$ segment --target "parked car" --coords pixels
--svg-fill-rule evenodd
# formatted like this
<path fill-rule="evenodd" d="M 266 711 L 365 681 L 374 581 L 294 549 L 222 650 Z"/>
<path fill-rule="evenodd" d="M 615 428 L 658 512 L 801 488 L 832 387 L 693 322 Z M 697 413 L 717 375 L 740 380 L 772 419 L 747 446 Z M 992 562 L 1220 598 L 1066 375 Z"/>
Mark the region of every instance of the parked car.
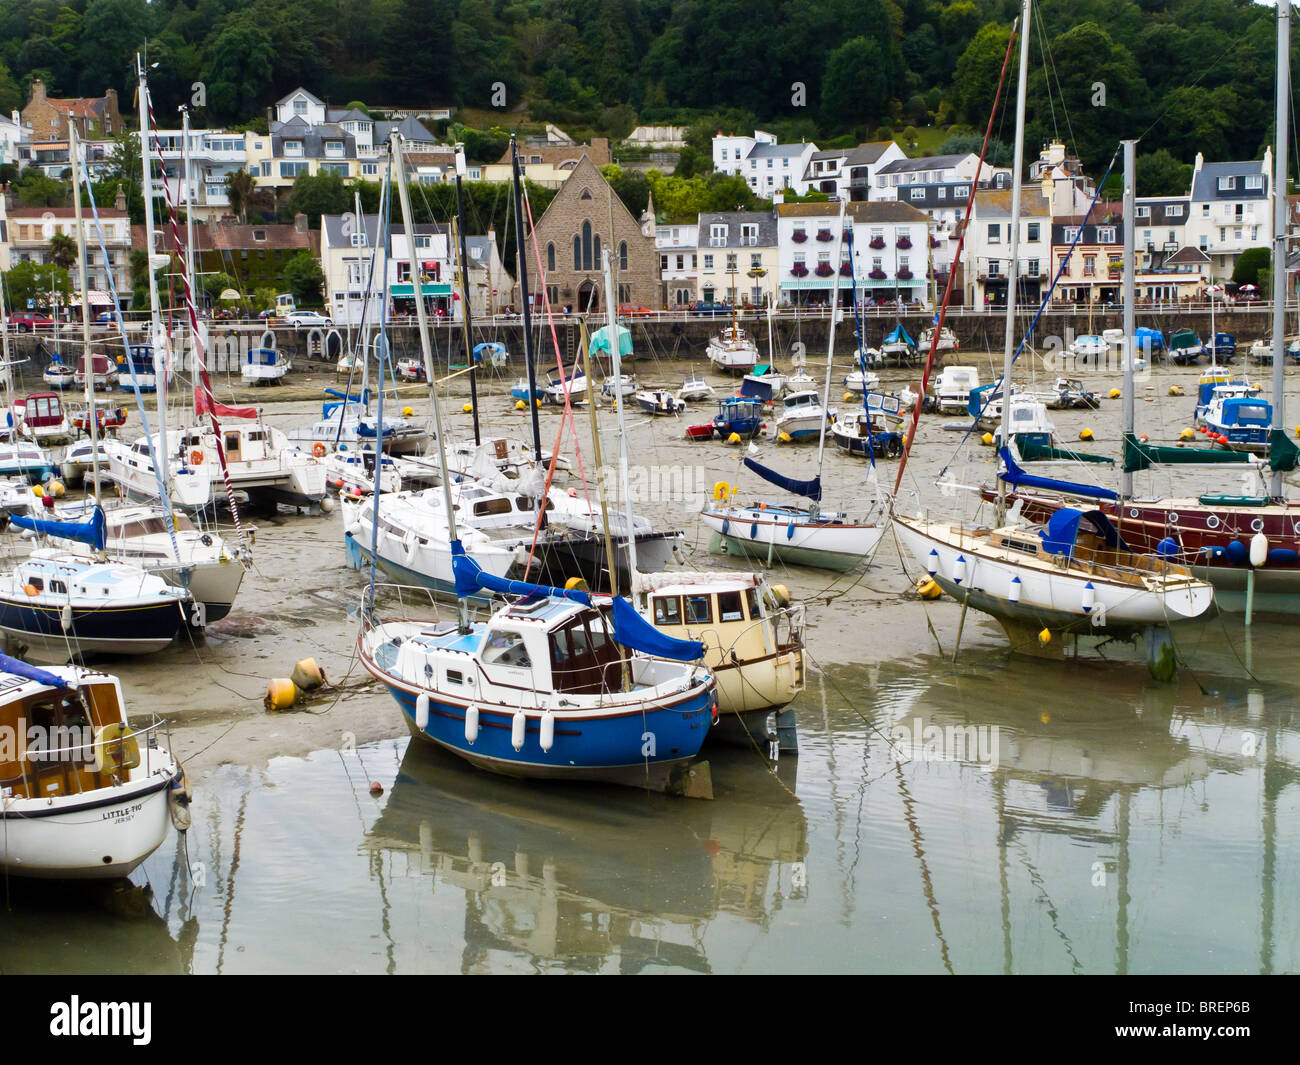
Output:
<path fill-rule="evenodd" d="M 43 314 L 35 312 L 18 311 L 10 314 L 8 324 L 20 333 L 33 331 L 39 329 L 53 328 L 55 324 L 54 320 Z"/>
<path fill-rule="evenodd" d="M 648 316 L 654 313 L 651 309 L 643 306 L 628 304 L 620 304 L 618 310 L 619 315 L 623 316 L 634 317 Z"/>
<path fill-rule="evenodd" d="M 696 316 L 708 316 L 725 315 L 730 314 L 731 309 L 728 304 L 705 301 L 699 301 L 691 306 L 691 313 Z"/>
<path fill-rule="evenodd" d="M 332 320 L 316 311 L 306 310 L 295 310 L 285 316 L 285 324 L 295 328 L 328 328 L 332 326 Z"/>

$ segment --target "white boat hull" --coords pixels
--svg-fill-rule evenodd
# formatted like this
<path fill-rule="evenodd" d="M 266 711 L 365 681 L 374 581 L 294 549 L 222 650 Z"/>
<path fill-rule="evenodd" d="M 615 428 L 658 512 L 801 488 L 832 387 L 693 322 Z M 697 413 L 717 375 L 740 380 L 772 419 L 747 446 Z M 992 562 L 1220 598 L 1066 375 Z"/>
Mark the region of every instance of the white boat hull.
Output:
<path fill-rule="evenodd" d="M 793 564 L 847 571 L 873 558 L 886 526 L 849 522 L 842 515 L 822 514 L 823 521 L 812 522 L 805 511 L 784 511 L 780 508 L 719 507 L 705 509 L 702 513 L 703 523 L 717 534 L 716 550 L 763 559 L 770 557 Z"/>

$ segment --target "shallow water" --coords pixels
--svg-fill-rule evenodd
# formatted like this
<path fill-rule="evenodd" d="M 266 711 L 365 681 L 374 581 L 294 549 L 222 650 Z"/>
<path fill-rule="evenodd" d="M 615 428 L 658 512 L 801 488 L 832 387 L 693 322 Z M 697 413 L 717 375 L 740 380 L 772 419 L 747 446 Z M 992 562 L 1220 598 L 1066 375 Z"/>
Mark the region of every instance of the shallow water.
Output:
<path fill-rule="evenodd" d="M 796 701 L 801 750 L 770 764 L 765 751 L 707 748 L 717 798 L 707 803 L 610 788 L 534 786 L 498 779 L 409 740 L 392 700 L 350 668 L 355 627 L 345 614 L 364 578 L 343 568 L 339 517 L 258 516 L 257 561 L 233 613 L 203 640 L 144 660 L 113 662 L 135 711 L 157 709 L 173 720 L 173 745 L 196 777 L 193 827 L 182 844 L 175 835 L 133 876 L 134 890 L 0 884 L 0 970 L 16 971 L 313 972 L 771 972 L 1282 972 L 1300 967 L 1300 726 L 1293 625 L 1220 616 L 1175 633 L 1183 667 L 1175 684 L 1157 684 L 1125 648 L 1086 646 L 1060 664 L 1012 657 L 996 624 L 970 616 L 954 663 L 959 607 L 904 597 L 908 585 L 888 536 L 873 567 L 858 576 L 788 570 L 776 575 L 809 604 L 809 689 Z M 684 529 L 699 549 L 694 492 L 722 478 L 758 491 L 733 449 L 685 444 L 679 420 L 635 416 L 628 426 L 635 464 L 689 471 L 689 490 L 638 503 L 638 510 Z M 994 473 L 990 448 L 956 449 L 955 420 L 925 418 L 905 486 L 924 507 L 974 513 L 967 493 L 933 488 L 941 469 L 957 484 L 978 484 Z M 258 702 L 266 680 L 310 652 L 345 689 L 303 713 L 266 716 Z M 1150 404 L 1139 404 L 1139 428 L 1164 441 L 1190 421 L 1195 371 L 1156 372 Z M 864 465 L 832 452 L 825 462 L 827 505 L 866 511 Z M 1117 451 L 1118 401 L 1098 411 L 1052 413 L 1063 441 L 1091 426 L 1098 451 Z M 763 448 L 763 459 L 798 477 L 815 471 L 815 447 Z M 524 418 L 486 396 L 480 405 L 498 430 L 522 434 Z M 314 405 L 296 404 L 267 412 L 282 427 L 310 419 Z M 642 363 L 643 382 L 680 381 L 680 365 Z M 546 411 L 542 430 L 549 448 L 560 419 Z M 601 413 L 605 458 L 618 441 Z M 1164 395 L 1175 380 L 1189 395 Z"/>

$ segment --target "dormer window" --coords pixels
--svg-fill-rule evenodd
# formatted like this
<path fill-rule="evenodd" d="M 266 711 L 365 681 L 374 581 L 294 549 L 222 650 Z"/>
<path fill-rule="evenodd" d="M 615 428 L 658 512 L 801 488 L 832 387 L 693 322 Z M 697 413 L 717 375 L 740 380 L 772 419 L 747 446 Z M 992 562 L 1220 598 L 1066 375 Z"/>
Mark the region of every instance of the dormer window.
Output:
<path fill-rule="evenodd" d="M 1218 191 L 1232 191 L 1234 188 L 1234 183 L 1235 179 L 1231 176 L 1227 176 L 1218 178 Z"/>
<path fill-rule="evenodd" d="M 1263 189 L 1263 179 L 1262 175 L 1248 175 L 1245 180 L 1245 189 L 1250 190 L 1258 191 Z"/>
<path fill-rule="evenodd" d="M 1183 206 L 1180 204 L 1173 204 L 1166 207 L 1166 214 L 1171 218 L 1181 218 L 1183 214 Z"/>
<path fill-rule="evenodd" d="M 265 242 L 267 238 L 266 230 L 253 230 L 253 240 L 256 242 Z"/>

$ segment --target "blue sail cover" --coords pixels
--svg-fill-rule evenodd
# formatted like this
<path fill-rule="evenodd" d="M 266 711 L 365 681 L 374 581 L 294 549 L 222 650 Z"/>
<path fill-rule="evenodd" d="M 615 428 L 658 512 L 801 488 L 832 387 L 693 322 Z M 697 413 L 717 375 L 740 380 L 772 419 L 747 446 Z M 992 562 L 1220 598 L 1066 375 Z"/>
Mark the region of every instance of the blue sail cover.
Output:
<path fill-rule="evenodd" d="M 810 480 L 798 480 L 784 476 L 762 465 L 753 459 L 746 456 L 744 460 L 744 465 L 771 483 L 796 495 L 805 496 L 815 502 L 821 502 L 822 495 L 820 475 Z"/>
<path fill-rule="evenodd" d="M 1081 526 L 1099 535 L 1109 547 L 1124 550 L 1131 550 L 1107 517 L 1099 511 L 1083 511 L 1073 508 L 1061 508 L 1050 516 L 1046 529 L 1039 530 L 1038 535 L 1042 539 L 1044 549 L 1052 554 L 1072 555 Z"/>
<path fill-rule="evenodd" d="M 364 405 L 368 406 L 370 399 L 370 389 L 365 389 L 360 396 L 329 388 L 324 389 L 325 394 L 344 401 L 353 401 L 362 403 Z"/>
<path fill-rule="evenodd" d="M 67 688 L 71 687 L 68 681 L 52 673 L 38 668 L 4 654 L 0 654 L 0 673 L 18 676 L 49 686 L 59 688 Z"/>
<path fill-rule="evenodd" d="M 915 343 L 901 323 L 885 338 L 884 343 L 904 343 L 911 347 L 915 347 Z"/>
<path fill-rule="evenodd" d="M 475 362 L 482 362 L 485 354 L 490 360 L 498 357 L 503 359 L 509 355 L 505 346 L 498 342 L 484 342 L 474 346 L 472 353 Z"/>
<path fill-rule="evenodd" d="M 703 642 L 677 639 L 662 633 L 642 617 L 628 600 L 612 596 L 614 640 L 623 646 L 655 656 L 680 661 L 696 661 L 704 656 Z M 483 572 L 478 563 L 465 553 L 462 545 L 458 539 L 452 543 L 453 570 L 458 598 L 468 596 L 480 590 L 531 597 L 545 596 L 562 598 L 592 607 L 590 593 L 496 577 Z"/>
<path fill-rule="evenodd" d="M 1039 488 L 1066 494 L 1098 499 L 1118 499 L 1118 492 L 1101 487 L 1040 476 L 1027 473 L 1016 462 L 1005 445 L 998 451 L 1006 469 L 998 477 L 1012 487 Z"/>
<path fill-rule="evenodd" d="M 88 544 L 98 551 L 104 550 L 106 543 L 106 521 L 102 508 L 97 506 L 88 521 L 79 523 L 67 521 L 37 519 L 24 515 L 13 515 L 10 522 L 18 528 L 31 530 L 42 534 L 74 540 Z"/>

